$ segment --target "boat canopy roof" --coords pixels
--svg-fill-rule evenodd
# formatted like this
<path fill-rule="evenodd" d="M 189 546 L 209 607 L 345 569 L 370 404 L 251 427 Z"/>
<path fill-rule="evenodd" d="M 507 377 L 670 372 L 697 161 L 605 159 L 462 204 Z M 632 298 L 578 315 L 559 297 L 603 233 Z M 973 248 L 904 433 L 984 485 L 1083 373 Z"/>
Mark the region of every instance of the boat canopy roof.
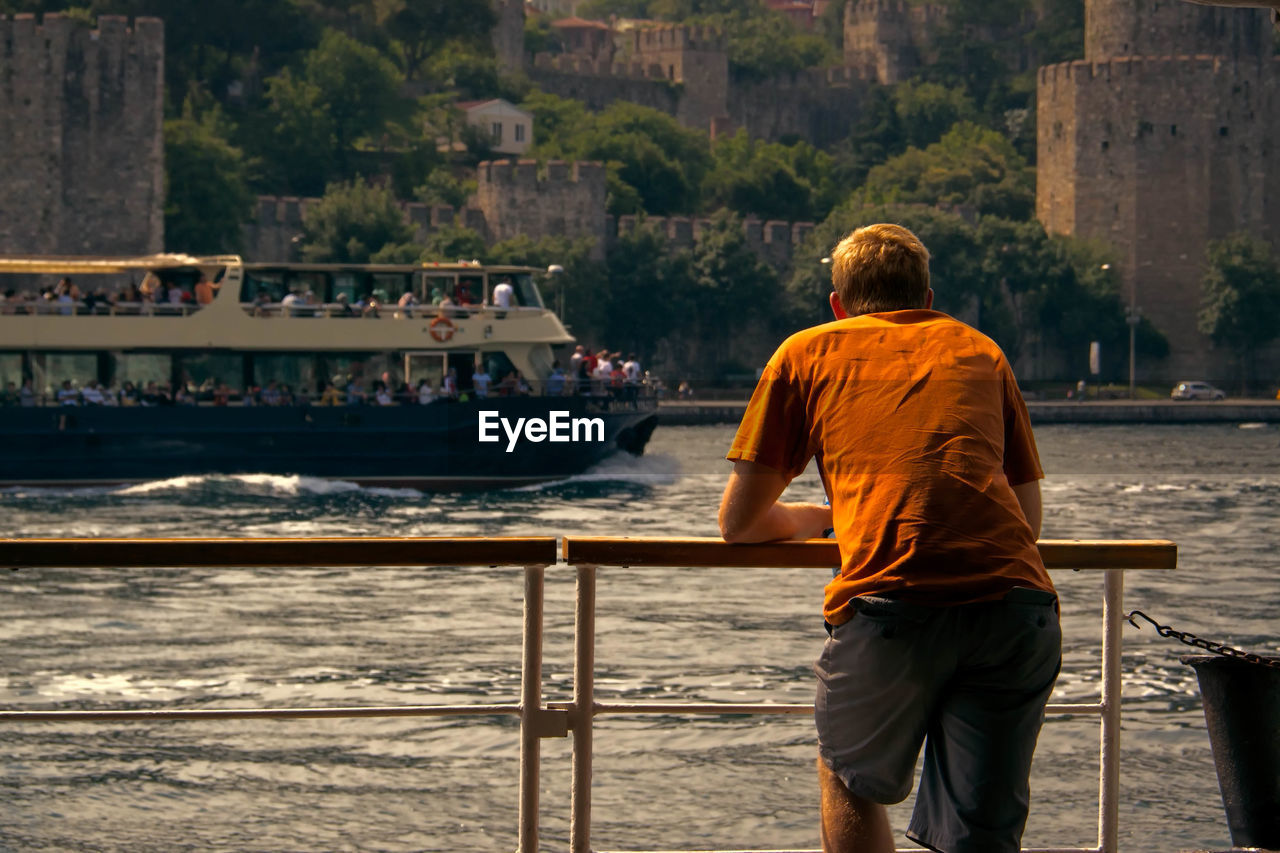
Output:
<path fill-rule="evenodd" d="M 234 255 L 200 256 L 173 253 L 126 257 L 92 256 L 60 256 L 54 255 L 30 256 L 0 255 L 0 273 L 69 275 L 74 274 L 110 274 L 128 272 L 141 269 L 154 270 L 182 267 L 199 267 L 222 266 L 241 263 L 240 257 Z"/>

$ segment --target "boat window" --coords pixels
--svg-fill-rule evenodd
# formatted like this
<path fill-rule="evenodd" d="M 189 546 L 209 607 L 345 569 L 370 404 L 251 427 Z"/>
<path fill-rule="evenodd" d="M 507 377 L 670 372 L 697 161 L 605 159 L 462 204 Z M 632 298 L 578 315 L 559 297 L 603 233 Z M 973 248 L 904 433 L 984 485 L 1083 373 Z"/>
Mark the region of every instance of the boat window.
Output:
<path fill-rule="evenodd" d="M 96 353 L 49 353 L 36 353 L 32 360 L 33 386 L 36 390 L 50 393 L 65 380 L 70 380 L 73 386 L 77 388 L 82 387 L 89 379 L 98 379 L 98 361 Z"/>
<path fill-rule="evenodd" d="M 447 356 L 447 365 L 449 369 L 455 370 L 459 391 L 469 391 L 473 386 L 471 379 L 474 369 L 476 354 L 470 350 L 465 352 L 449 352 Z"/>
<path fill-rule="evenodd" d="M 545 308 L 531 273 L 521 273 L 513 276 L 517 301 L 520 306 Z"/>
<path fill-rule="evenodd" d="M 326 300 L 327 280 L 328 276 L 323 272 L 307 271 L 291 271 L 286 272 L 284 280 L 287 291 L 292 291 L 303 297 L 309 291 L 318 303 Z"/>
<path fill-rule="evenodd" d="M 4 387 L 11 382 L 17 387 L 21 386 L 23 381 L 22 358 L 21 353 L 0 353 L 0 388 Z"/>
<path fill-rule="evenodd" d="M 360 280 L 361 276 L 354 272 L 348 271 L 338 271 L 332 275 L 332 292 L 326 298 L 326 302 L 337 302 L 339 295 L 345 295 L 350 304 L 355 304 L 364 295 Z"/>
<path fill-rule="evenodd" d="M 290 390 L 297 394 L 308 393 L 316 387 L 316 359 L 310 354 L 301 355 L 287 354 L 270 354 L 256 353 L 253 359 L 254 384 L 265 389 L 271 381 L 290 386 Z"/>
<path fill-rule="evenodd" d="M 211 391 L 219 383 L 225 383 L 233 389 L 238 389 L 243 379 L 243 356 L 239 354 L 213 352 L 185 353 L 180 358 L 179 366 L 185 382 L 193 383 L 202 391 Z"/>
<path fill-rule="evenodd" d="M 402 273 L 375 273 L 371 275 L 372 281 L 372 295 L 380 304 L 397 303 L 404 291 L 410 287 L 410 276 Z"/>
<path fill-rule="evenodd" d="M 427 273 L 422 276 L 421 292 L 417 294 L 419 301 L 425 304 L 437 304 L 438 300 L 446 295 L 453 299 L 454 288 L 456 281 L 456 275 Z"/>
<path fill-rule="evenodd" d="M 405 373 L 406 381 L 415 389 L 421 381 L 425 379 L 429 381 L 433 389 L 440 390 L 444 375 L 446 359 L 445 354 L 437 352 L 427 353 L 405 353 Z"/>
<path fill-rule="evenodd" d="M 505 352 L 501 351 L 487 351 L 481 353 L 481 361 L 495 386 L 515 369 Z"/>
<path fill-rule="evenodd" d="M 453 299 L 456 305 L 474 305 L 481 304 L 484 297 L 484 277 L 480 275 L 460 275 L 453 294 Z"/>
<path fill-rule="evenodd" d="M 125 381 L 130 381 L 140 388 L 150 381 L 162 384 L 170 382 L 172 375 L 172 356 L 167 354 L 118 352 L 112 354 L 112 384 L 116 387 L 122 386 Z"/>
<path fill-rule="evenodd" d="M 246 270 L 242 287 L 241 296 L 241 302 L 257 302 L 260 293 L 265 295 L 267 303 L 279 303 L 288 292 L 286 284 L 284 271 L 278 270 Z"/>

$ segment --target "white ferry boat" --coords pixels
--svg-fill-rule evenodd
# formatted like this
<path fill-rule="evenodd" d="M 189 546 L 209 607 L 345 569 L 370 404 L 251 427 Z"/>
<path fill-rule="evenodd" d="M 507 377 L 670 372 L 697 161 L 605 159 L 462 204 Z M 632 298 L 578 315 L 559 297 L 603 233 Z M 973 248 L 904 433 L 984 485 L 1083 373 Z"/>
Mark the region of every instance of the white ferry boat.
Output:
<path fill-rule="evenodd" d="M 488 488 L 548 481 L 578 473 L 619 449 L 639 455 L 656 423 L 656 402 L 639 383 L 579 382 L 557 370 L 553 348 L 574 341 L 542 299 L 532 268 L 471 263 L 402 265 L 244 263 L 238 256 L 159 255 L 135 258 L 0 257 L 0 485 L 95 485 L 147 481 L 184 475 L 252 473 L 298 474 L 428 489 Z"/>

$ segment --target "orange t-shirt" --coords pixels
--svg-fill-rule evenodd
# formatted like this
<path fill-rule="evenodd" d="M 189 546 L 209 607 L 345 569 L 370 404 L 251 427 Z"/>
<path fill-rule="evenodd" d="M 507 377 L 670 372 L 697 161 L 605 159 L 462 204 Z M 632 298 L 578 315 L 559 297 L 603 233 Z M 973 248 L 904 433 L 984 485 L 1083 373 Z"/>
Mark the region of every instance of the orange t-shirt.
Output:
<path fill-rule="evenodd" d="M 795 477 L 815 454 L 830 501 L 843 568 L 825 589 L 824 616 L 832 625 L 848 621 L 850 600 L 859 595 L 887 595 L 919 603 L 952 605 L 997 599 L 1016 586 L 1054 591 L 1012 487 L 1043 477 L 1025 405 L 1008 362 L 997 345 L 981 333 L 940 312 L 920 309 L 860 315 L 802 331 L 786 340 L 766 365 L 727 458 L 757 462 Z"/>

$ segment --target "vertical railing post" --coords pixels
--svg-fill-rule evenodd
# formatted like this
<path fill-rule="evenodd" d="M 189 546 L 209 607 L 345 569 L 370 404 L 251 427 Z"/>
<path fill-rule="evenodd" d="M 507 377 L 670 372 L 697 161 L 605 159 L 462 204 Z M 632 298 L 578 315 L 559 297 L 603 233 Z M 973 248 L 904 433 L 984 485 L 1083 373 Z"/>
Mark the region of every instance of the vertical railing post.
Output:
<path fill-rule="evenodd" d="M 518 853 L 538 853 L 539 807 L 540 737 L 537 721 L 542 708 L 542 645 L 545 566 L 527 566 L 524 573 L 523 645 L 521 679 L 519 822 L 519 834 Z"/>
<path fill-rule="evenodd" d="M 1118 831 L 1121 707 L 1121 661 L 1123 612 L 1123 569 L 1105 570 L 1105 588 L 1103 609 L 1102 687 L 1100 741 L 1099 826 L 1098 842 L 1100 853 L 1118 853 Z"/>
<path fill-rule="evenodd" d="M 590 853 L 591 797 L 594 703 L 594 684 L 596 577 L 597 569 L 595 565 L 578 565 L 575 607 L 575 653 L 573 709 L 570 720 L 573 733 L 570 850 L 574 853 Z"/>

